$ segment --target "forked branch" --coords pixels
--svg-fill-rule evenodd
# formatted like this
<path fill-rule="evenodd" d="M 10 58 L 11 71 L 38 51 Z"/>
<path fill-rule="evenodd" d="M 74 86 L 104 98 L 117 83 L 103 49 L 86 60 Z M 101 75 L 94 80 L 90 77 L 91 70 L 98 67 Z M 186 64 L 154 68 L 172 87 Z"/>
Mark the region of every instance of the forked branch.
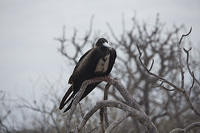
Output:
<path fill-rule="evenodd" d="M 120 93 L 126 101 L 126 104 L 122 103 L 118 101 L 105 100 L 98 102 L 97 103 L 83 118 L 83 120 L 79 125 L 75 131 L 76 133 L 80 132 L 85 125 L 88 119 L 98 110 L 105 107 L 113 107 L 118 108 L 126 112 L 130 113 L 130 115 L 140 122 L 146 129 L 148 131 L 151 133 L 157 133 L 157 129 L 154 124 L 153 124 L 149 118 L 135 100 L 135 99 L 132 98 L 128 92 L 121 83 L 120 81 L 110 77 L 101 77 L 93 79 L 85 81 L 84 81 L 79 91 L 75 97 L 70 111 L 69 111 L 67 119 L 68 120 L 67 125 L 68 129 L 70 129 L 70 121 L 72 117 L 74 111 L 78 102 L 79 102 L 80 98 L 88 85 L 92 83 L 98 82 L 101 81 L 105 81 L 113 85 Z"/>

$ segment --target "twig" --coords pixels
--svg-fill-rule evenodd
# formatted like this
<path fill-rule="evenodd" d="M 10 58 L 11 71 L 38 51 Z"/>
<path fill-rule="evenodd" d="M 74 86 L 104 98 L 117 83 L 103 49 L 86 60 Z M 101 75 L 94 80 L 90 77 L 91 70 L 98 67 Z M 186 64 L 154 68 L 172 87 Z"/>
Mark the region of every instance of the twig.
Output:
<path fill-rule="evenodd" d="M 0 126 L 6 130 L 6 133 L 11 133 L 6 125 L 0 120 Z"/>
<path fill-rule="evenodd" d="M 191 32 L 192 31 L 192 27 L 191 27 L 189 32 L 187 34 L 183 34 L 180 39 L 178 45 L 178 52 L 179 66 L 181 73 L 181 88 L 184 88 L 184 72 L 183 68 L 184 68 L 182 61 L 182 57 L 181 59 L 182 55 L 182 51 L 181 46 L 182 40 L 183 38 L 188 36 Z"/>
<path fill-rule="evenodd" d="M 184 76 L 183 65 L 181 59 L 180 49 L 180 45 L 182 41 L 182 39 L 190 34 L 192 30 L 192 27 L 189 32 L 187 34 L 183 35 L 182 36 L 179 42 L 179 47 L 178 45 L 179 51 L 179 58 L 181 73 L 181 88 L 178 87 L 172 83 L 167 80 L 163 78 L 158 75 L 155 74 L 150 71 L 152 69 L 148 69 L 142 61 L 141 59 L 142 53 L 140 50 L 139 46 L 137 44 L 137 48 L 139 53 L 139 60 L 144 69 L 151 75 L 154 76 L 154 77 L 159 79 L 163 81 L 162 82 L 161 85 L 164 82 L 168 84 L 174 88 L 175 89 L 182 93 L 183 93 L 184 96 L 190 107 L 195 113 L 196 115 L 200 116 L 200 112 L 193 106 L 191 101 L 184 88 Z M 188 53 L 186 49 L 185 52 L 186 52 L 188 56 L 187 57 L 187 63 L 188 65 L 189 55 L 189 50 Z M 190 90 L 191 90 L 194 84 L 194 82 L 193 82 L 190 88 Z M 166 90 L 169 90 L 164 87 L 164 86 L 160 86 Z M 193 77 L 194 73 L 193 75 L 191 71 L 191 74 L 194 80 L 194 75 Z M 152 68 L 153 65 L 153 61 L 152 64 L 150 68 Z M 189 65 L 188 66 L 189 68 Z"/>
<path fill-rule="evenodd" d="M 166 88 L 163 84 L 163 80 L 160 84 L 153 85 L 152 87 L 156 88 L 154 87 L 160 87 L 168 91 L 175 91 L 175 89 L 170 89 Z"/>
<path fill-rule="evenodd" d="M 185 90 L 183 93 L 186 100 L 190 107 L 194 112 L 194 113 L 200 117 L 200 113 L 193 105 L 189 97 L 186 92 Z"/>
<path fill-rule="evenodd" d="M 183 34 L 180 39 L 179 42 L 179 46 L 182 42 L 182 39 L 187 36 L 192 32 L 192 26 L 187 34 Z"/>
<path fill-rule="evenodd" d="M 184 77 L 183 66 L 181 58 L 181 54 L 180 54 L 179 55 L 179 59 L 181 72 L 182 80 L 182 85 L 181 85 L 184 90 L 184 91 L 181 92 L 184 94 L 184 95 L 186 99 L 186 100 L 188 103 L 190 107 L 194 112 L 196 115 L 200 116 L 200 112 L 194 107 L 190 99 L 190 96 L 189 98 L 191 91 L 192 87 L 193 89 L 194 82 L 195 76 L 194 78 L 194 73 L 190 70 L 189 63 L 189 52 L 191 49 L 188 50 L 184 49 L 185 53 L 186 51 L 187 57 L 186 62 L 188 70 L 193 79 L 193 81 L 191 87 L 189 89 L 189 96 L 187 94 L 184 88 Z M 179 52 L 181 53 L 181 49 L 180 46 L 183 38 L 188 36 L 191 32 L 192 31 L 192 27 L 191 27 L 189 32 L 187 34 L 183 34 L 181 37 L 181 40 L 180 38 L 178 49 L 179 47 Z"/>
<path fill-rule="evenodd" d="M 92 29 L 93 23 L 94 15 L 92 15 L 91 19 L 90 19 L 88 32 L 87 32 L 82 40 L 83 42 L 79 44 L 78 42 L 77 44 L 77 31 L 74 27 L 74 30 L 71 40 L 67 40 L 65 34 L 65 26 L 63 26 L 62 31 L 62 37 L 58 38 L 56 38 L 54 39 L 60 43 L 60 48 L 59 46 L 58 50 L 61 54 L 62 55 L 68 59 L 72 61 L 76 64 L 77 64 L 78 60 L 78 56 L 79 54 L 83 54 L 82 51 L 82 50 L 86 45 L 87 44 L 92 33 Z M 68 41 L 70 41 L 70 42 L 75 49 L 75 51 L 74 55 L 71 55 L 67 53 L 66 48 L 66 44 L 64 44 Z"/>
<path fill-rule="evenodd" d="M 191 130 L 198 127 L 200 128 L 200 122 L 196 122 L 194 123 L 193 123 L 182 129 L 180 128 L 173 129 L 173 130 L 169 132 L 171 133 L 187 133 Z"/>
<path fill-rule="evenodd" d="M 192 73 L 192 84 L 190 88 L 189 89 L 189 98 L 191 93 L 191 92 L 195 82 L 195 77 L 193 71 Z"/>
<path fill-rule="evenodd" d="M 51 109 L 51 111 L 47 111 L 44 109 L 40 109 L 39 107 L 35 107 L 31 105 L 28 105 L 25 104 L 17 106 L 20 108 L 26 108 L 31 110 L 34 111 L 38 112 L 42 114 L 47 114 L 51 119 L 57 132 L 57 133 L 61 133 L 61 129 L 60 131 L 59 127 L 58 123 L 57 123 L 55 118 L 54 118 L 53 114 L 55 110 L 55 108 Z"/>
<path fill-rule="evenodd" d="M 200 81 L 198 81 L 194 75 L 194 74 L 191 70 L 189 64 L 189 53 L 191 49 L 191 48 L 187 50 L 184 48 L 183 49 L 187 56 L 186 63 L 187 64 L 187 68 L 191 76 L 193 77 L 195 81 L 199 86 L 200 88 Z"/>
<path fill-rule="evenodd" d="M 156 78 L 160 79 L 160 81 L 161 79 L 163 83 L 164 82 L 168 84 L 177 90 L 181 92 L 185 91 L 183 89 L 178 87 L 172 83 L 167 80 L 163 78 L 158 75 L 155 74 L 150 71 L 151 70 L 153 66 L 154 61 L 152 61 L 152 66 L 151 64 L 152 67 L 150 67 L 151 69 L 148 69 L 142 61 L 141 56 L 142 56 L 142 52 L 141 52 L 139 47 L 137 44 L 137 48 L 139 53 L 139 57 L 138 57 L 140 62 L 143 67 L 147 72 L 148 73 Z"/>

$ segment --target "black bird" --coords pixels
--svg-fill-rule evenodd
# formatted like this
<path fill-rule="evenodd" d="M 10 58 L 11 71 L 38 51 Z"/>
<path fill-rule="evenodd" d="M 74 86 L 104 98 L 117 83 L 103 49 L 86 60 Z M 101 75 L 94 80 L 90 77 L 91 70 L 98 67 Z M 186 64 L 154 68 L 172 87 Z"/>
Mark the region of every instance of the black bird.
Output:
<path fill-rule="evenodd" d="M 71 100 L 70 104 L 68 106 L 64 111 L 64 112 L 68 111 L 71 107 L 73 100 L 74 97 L 78 91 L 79 91 L 82 84 L 85 80 L 87 80 L 98 77 L 105 76 L 109 75 L 113 67 L 116 57 L 116 53 L 115 49 L 111 48 L 107 40 L 103 38 L 100 38 L 96 43 L 93 48 L 87 51 L 80 59 L 75 67 L 73 72 L 68 82 L 71 86 L 65 94 L 60 104 L 59 110 L 60 108 L 60 110 Z M 80 100 L 80 101 L 90 93 L 100 82 L 96 82 L 98 83 L 93 83 L 87 86 L 87 87 Z M 69 97 L 70 93 L 72 95 Z"/>

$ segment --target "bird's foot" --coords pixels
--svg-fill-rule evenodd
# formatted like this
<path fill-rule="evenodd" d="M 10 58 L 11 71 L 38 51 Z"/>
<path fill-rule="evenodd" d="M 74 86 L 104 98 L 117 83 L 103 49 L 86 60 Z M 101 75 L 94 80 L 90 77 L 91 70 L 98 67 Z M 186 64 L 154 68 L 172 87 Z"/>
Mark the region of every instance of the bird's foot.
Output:
<path fill-rule="evenodd" d="M 93 82 L 96 82 L 100 80 L 108 82 L 116 81 L 115 82 L 119 80 L 118 78 L 113 78 L 109 75 L 102 77 L 98 77 L 90 79 L 92 83 Z"/>
<path fill-rule="evenodd" d="M 106 75 L 108 76 L 104 76 L 104 80 L 107 82 L 110 82 L 112 78 L 111 77 L 110 75 Z"/>
<path fill-rule="evenodd" d="M 100 77 L 96 77 L 89 80 L 92 82 L 99 82 L 99 80 L 102 80 L 103 82 L 104 78 Z"/>
<path fill-rule="evenodd" d="M 108 75 L 109 76 L 105 76 L 104 79 L 106 82 L 114 82 L 112 81 L 117 82 L 121 79 L 117 78 L 113 78 L 112 76 Z"/>
<path fill-rule="evenodd" d="M 92 82 L 96 82 L 100 80 L 100 81 L 104 81 L 108 82 L 112 79 L 111 78 L 110 76 L 106 76 L 102 77 L 96 77 L 89 80 Z"/>

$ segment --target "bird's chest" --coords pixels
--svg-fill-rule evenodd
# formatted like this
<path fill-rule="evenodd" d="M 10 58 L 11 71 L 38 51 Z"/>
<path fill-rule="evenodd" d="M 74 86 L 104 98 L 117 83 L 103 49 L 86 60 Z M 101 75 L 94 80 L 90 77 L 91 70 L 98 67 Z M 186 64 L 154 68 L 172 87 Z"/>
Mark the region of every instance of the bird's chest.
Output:
<path fill-rule="evenodd" d="M 96 66 L 95 72 L 105 73 L 107 71 L 109 64 L 110 58 L 110 54 L 106 55 L 103 59 L 102 57 L 98 62 Z"/>

